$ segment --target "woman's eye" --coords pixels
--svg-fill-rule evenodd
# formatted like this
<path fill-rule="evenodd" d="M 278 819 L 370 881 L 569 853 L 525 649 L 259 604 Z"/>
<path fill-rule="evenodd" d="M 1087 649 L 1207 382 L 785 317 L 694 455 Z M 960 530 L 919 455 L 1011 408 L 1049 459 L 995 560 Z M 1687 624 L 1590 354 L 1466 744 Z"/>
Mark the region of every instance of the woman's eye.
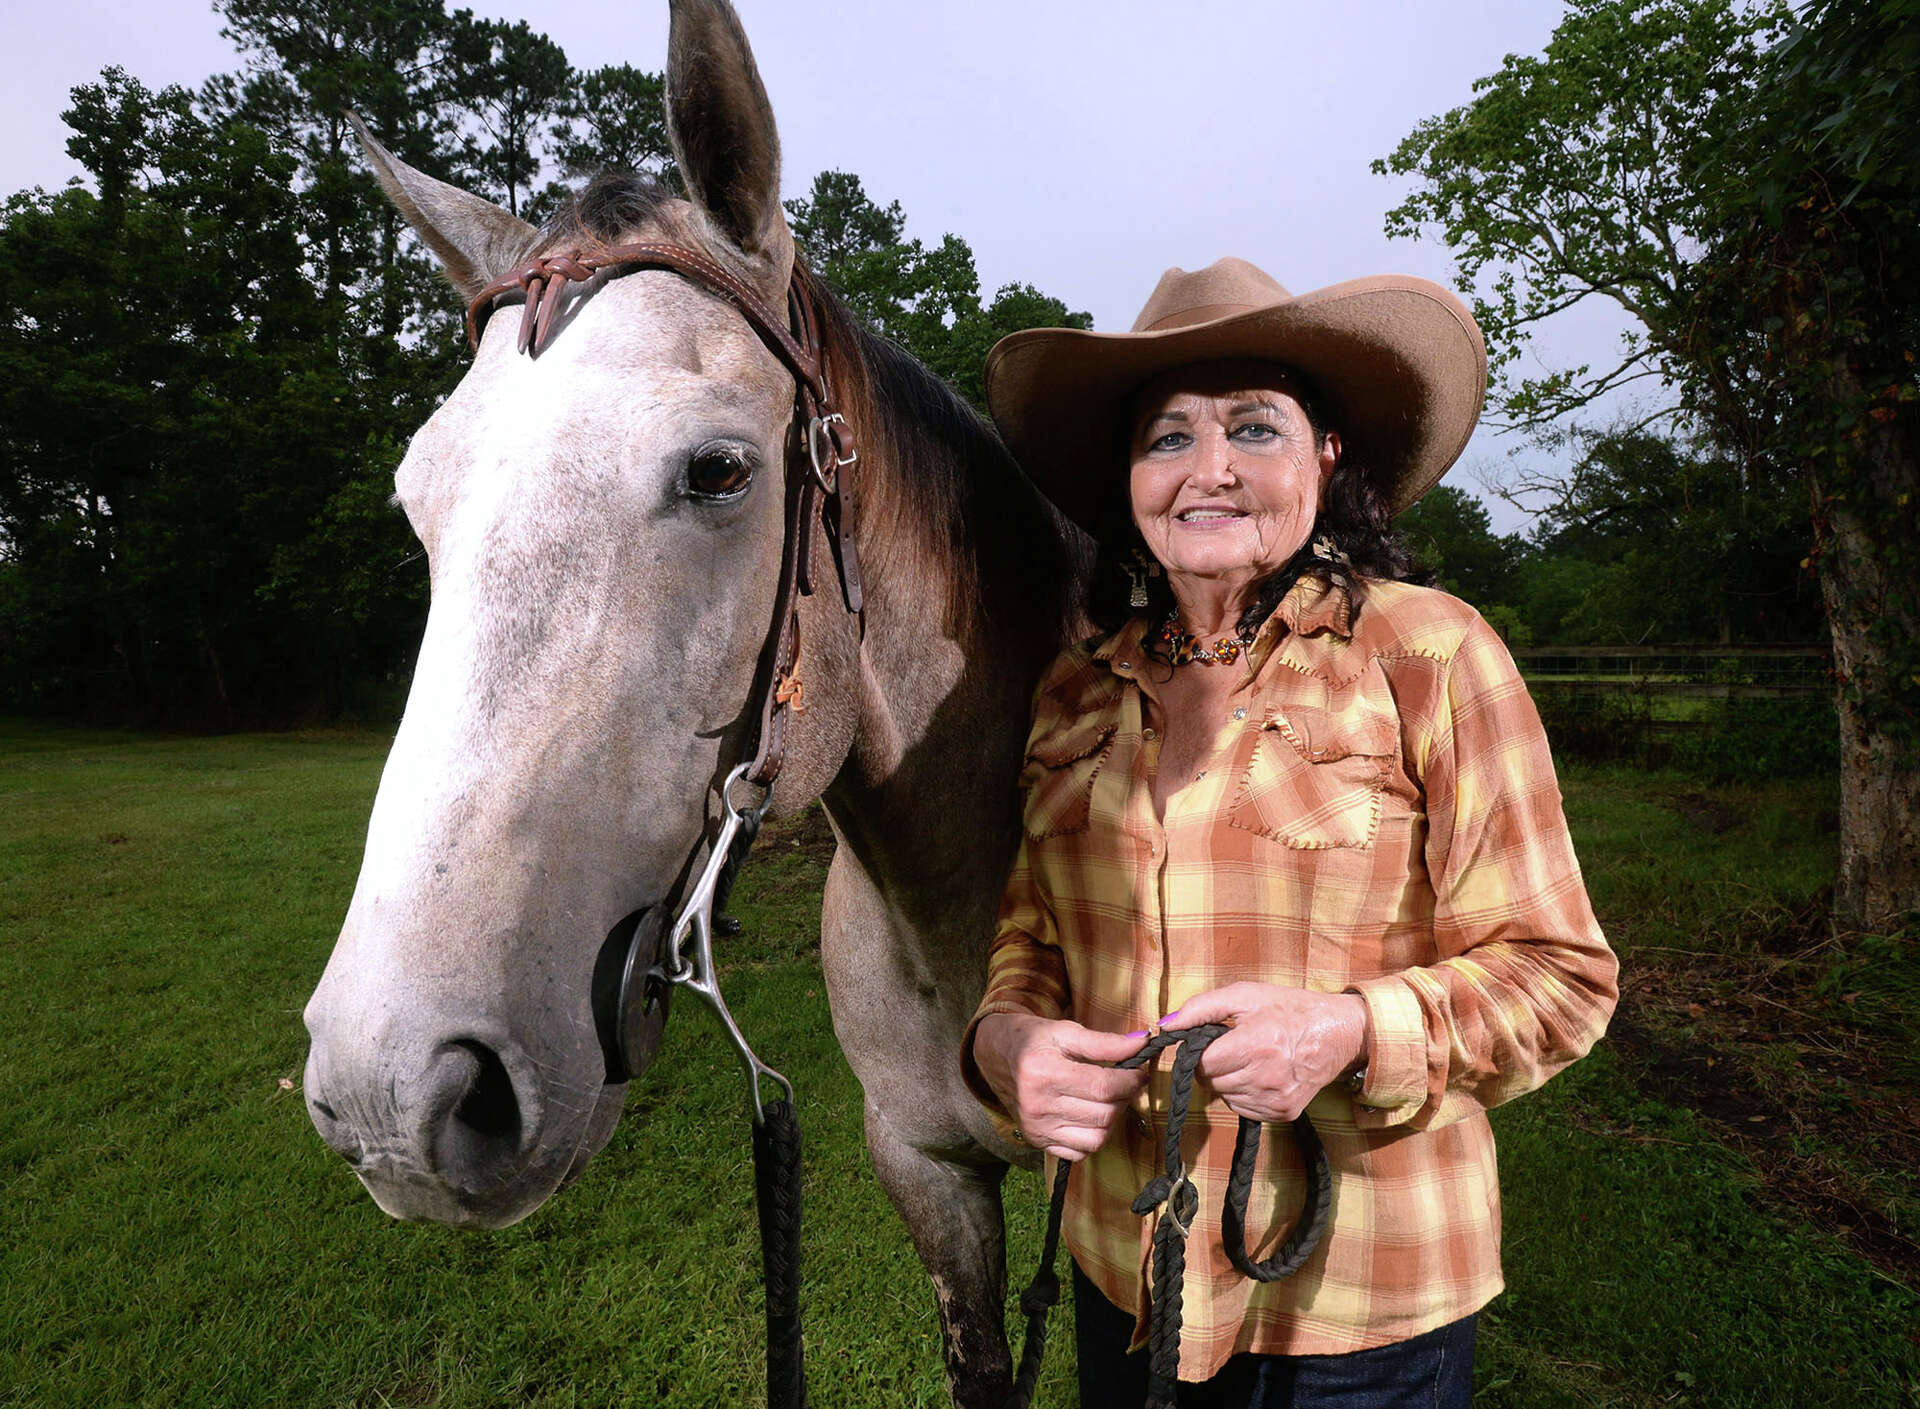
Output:
<path fill-rule="evenodd" d="M 717 499 L 733 497 L 744 491 L 751 482 L 753 470 L 747 458 L 736 450 L 717 449 L 698 452 L 690 463 L 688 471 L 688 486 L 691 493 L 700 498 Z"/>
<path fill-rule="evenodd" d="M 1182 449 L 1188 444 L 1190 438 L 1185 432 L 1168 432 L 1159 437 L 1151 443 L 1149 449 L 1155 451 L 1170 451 Z"/>
<path fill-rule="evenodd" d="M 1252 422 L 1236 427 L 1233 434 L 1243 440 L 1259 442 L 1274 439 L 1280 433 L 1274 426 L 1261 422 Z"/>

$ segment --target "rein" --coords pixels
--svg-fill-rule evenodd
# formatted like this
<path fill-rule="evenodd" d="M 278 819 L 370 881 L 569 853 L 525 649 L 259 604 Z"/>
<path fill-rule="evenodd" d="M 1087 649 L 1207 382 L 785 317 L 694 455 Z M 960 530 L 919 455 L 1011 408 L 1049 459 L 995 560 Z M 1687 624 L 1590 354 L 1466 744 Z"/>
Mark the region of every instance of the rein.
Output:
<path fill-rule="evenodd" d="M 856 505 L 850 474 L 860 461 L 851 428 L 835 406 L 827 374 L 818 285 L 797 259 L 788 284 L 786 317 L 780 317 L 742 280 L 697 250 L 665 243 L 635 243 L 535 258 L 480 290 L 466 309 L 466 334 L 475 351 L 498 300 L 517 293 L 525 296 L 516 350 L 536 357 L 552 342 L 571 285 L 648 269 L 671 271 L 734 306 L 796 380 L 786 465 L 784 535 L 775 613 L 747 706 L 759 720 L 754 749 L 719 785 L 722 822 L 672 924 L 650 941 L 646 925 L 637 926 L 623 966 L 617 1003 L 615 1055 L 623 1074 L 638 1069 L 634 1017 L 652 1011 L 673 987 L 688 987 L 714 1010 L 745 1069 L 752 1118 L 756 1192 L 767 1294 L 768 1402 L 772 1409 L 804 1409 L 807 1402 L 799 1302 L 801 1145 L 792 1082 L 757 1057 L 720 993 L 712 954 L 713 914 L 724 905 L 755 838 L 785 758 L 789 714 L 805 711 L 799 668 L 799 598 L 814 592 L 813 520 L 819 516 L 835 557 L 843 603 L 864 631 L 863 589 L 855 545 Z M 1132 1207 L 1141 1215 L 1161 1210 L 1155 1232 L 1149 1409 L 1173 1405 L 1176 1392 L 1184 1245 L 1199 1199 L 1182 1163 L 1180 1144 L 1200 1053 L 1227 1028 L 1213 1025 L 1156 1034 L 1120 1068 L 1141 1068 L 1176 1045 L 1166 1142 L 1166 1174 L 1150 1182 Z M 1292 1126 L 1307 1172 L 1306 1208 L 1274 1257 L 1254 1264 L 1245 1249 L 1245 1213 L 1261 1136 L 1259 1122 L 1241 1118 L 1221 1222 L 1229 1258 L 1244 1275 L 1262 1282 L 1288 1276 L 1308 1259 L 1325 1230 L 1332 1195 L 1327 1155 L 1304 1114 Z M 1061 1294 L 1055 1266 L 1065 1197 L 1073 1163 L 1062 1161 L 1056 1171 L 1041 1266 L 1019 1301 L 1028 1323 L 1008 1409 L 1025 1409 L 1035 1389 L 1046 1342 L 1046 1316 Z M 742 783 L 761 789 L 759 802 L 737 806 L 733 790 Z M 763 1100 L 763 1080 L 780 1089 L 779 1099 Z"/>

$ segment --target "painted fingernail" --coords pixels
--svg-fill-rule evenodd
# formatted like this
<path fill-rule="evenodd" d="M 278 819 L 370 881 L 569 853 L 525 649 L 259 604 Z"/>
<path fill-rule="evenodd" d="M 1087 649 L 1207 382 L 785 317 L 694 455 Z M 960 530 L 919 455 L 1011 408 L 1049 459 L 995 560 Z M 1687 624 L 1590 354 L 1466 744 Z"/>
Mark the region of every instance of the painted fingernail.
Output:
<path fill-rule="evenodd" d="M 1143 1040 L 1148 1036 L 1147 1030 L 1143 1029 L 1125 1034 L 1126 1038 L 1137 1040 Z"/>
<path fill-rule="evenodd" d="M 1158 1026 L 1164 1026 L 1176 1019 L 1180 1016 L 1180 1010 L 1176 1009 L 1159 1019 Z"/>

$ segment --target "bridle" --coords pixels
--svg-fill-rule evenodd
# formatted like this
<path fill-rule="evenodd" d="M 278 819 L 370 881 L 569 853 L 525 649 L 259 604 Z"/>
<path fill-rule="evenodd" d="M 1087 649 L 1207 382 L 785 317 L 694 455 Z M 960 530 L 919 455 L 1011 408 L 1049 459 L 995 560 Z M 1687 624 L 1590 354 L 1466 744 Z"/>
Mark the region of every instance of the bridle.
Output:
<path fill-rule="evenodd" d="M 658 1002 L 664 985 L 687 986 L 714 1009 L 746 1070 L 755 1126 L 765 1123 L 760 1079 L 772 1079 L 792 1102 L 791 1082 L 756 1057 L 719 992 L 711 955 L 712 914 L 724 901 L 785 761 L 790 715 L 805 710 L 804 685 L 799 673 L 799 600 L 815 590 L 814 519 L 818 515 L 834 555 L 844 607 L 864 630 L 863 589 L 855 541 L 856 503 L 851 474 L 859 460 L 851 427 L 835 404 L 826 364 L 820 289 L 814 277 L 796 257 L 788 284 L 786 316 L 780 316 L 743 280 L 698 250 L 670 243 L 642 242 L 538 256 L 479 290 L 465 310 L 468 341 L 475 351 L 497 302 L 515 293 L 525 296 L 516 349 L 536 357 L 552 342 L 571 286 L 646 270 L 669 270 L 732 305 L 795 379 L 795 397 L 786 455 L 783 547 L 774 614 L 745 710 L 758 719 L 753 751 L 719 783 L 722 821 L 698 873 L 686 888 L 673 924 L 653 940 L 644 925 L 636 929 L 623 966 L 614 1024 L 619 1066 L 628 1073 L 640 1065 L 631 1047 L 634 1005 Z M 759 802 L 737 806 L 734 791 L 742 785 L 761 789 Z"/>

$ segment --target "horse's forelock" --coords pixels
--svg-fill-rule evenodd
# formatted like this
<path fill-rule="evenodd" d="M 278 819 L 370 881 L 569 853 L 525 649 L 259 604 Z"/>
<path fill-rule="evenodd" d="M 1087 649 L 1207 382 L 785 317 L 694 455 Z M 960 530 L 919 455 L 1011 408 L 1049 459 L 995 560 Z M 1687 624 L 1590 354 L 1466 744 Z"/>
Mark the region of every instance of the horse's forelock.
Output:
<path fill-rule="evenodd" d="M 653 178 L 634 173 L 610 171 L 598 174 L 584 187 L 571 195 L 541 229 L 530 253 L 568 247 L 617 244 L 628 241 L 659 222 L 678 198 L 675 192 Z"/>

